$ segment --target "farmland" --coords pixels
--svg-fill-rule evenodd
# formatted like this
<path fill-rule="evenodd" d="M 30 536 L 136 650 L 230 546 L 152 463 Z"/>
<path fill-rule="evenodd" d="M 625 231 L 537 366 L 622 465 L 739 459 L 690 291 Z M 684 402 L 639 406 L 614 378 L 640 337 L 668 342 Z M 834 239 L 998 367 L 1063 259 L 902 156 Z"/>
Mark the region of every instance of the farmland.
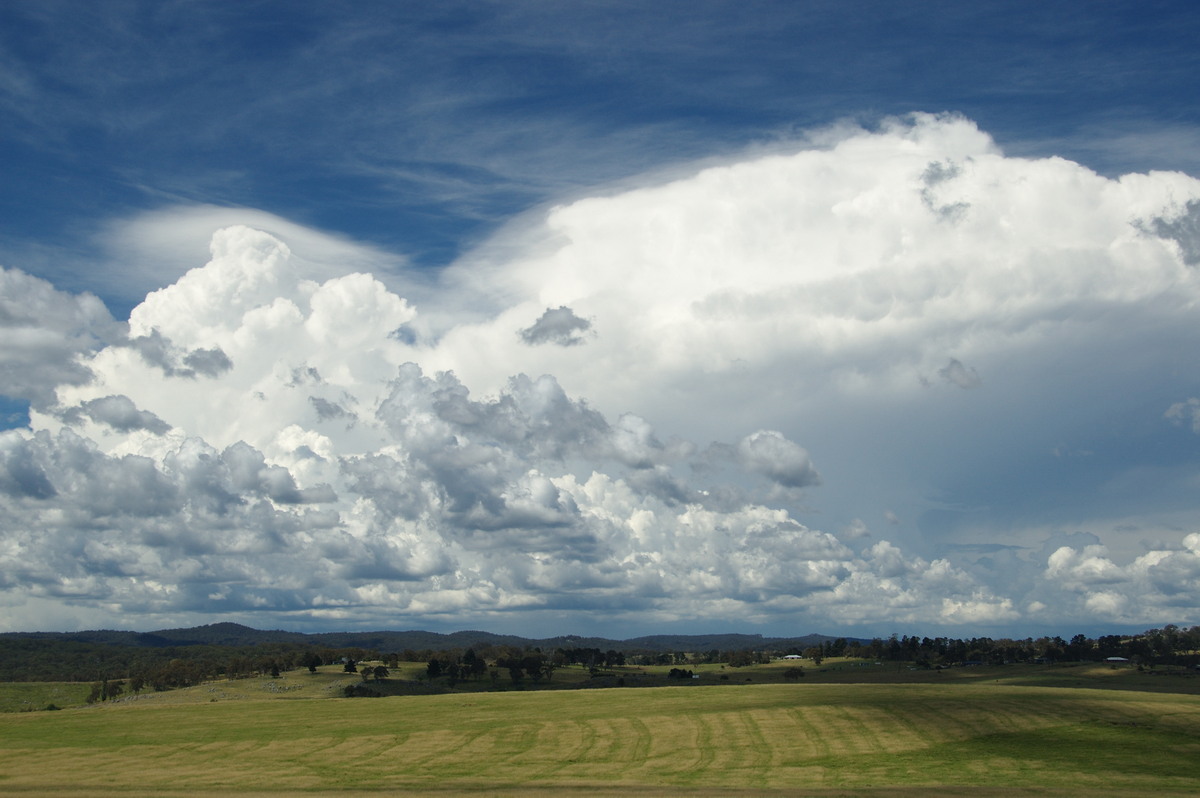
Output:
<path fill-rule="evenodd" d="M 955 668 L 941 673 L 842 661 L 786 680 L 782 663 L 740 669 L 698 668 L 698 678 L 671 687 L 656 669 L 627 669 L 624 688 L 524 690 L 481 683 L 456 692 L 349 699 L 337 697 L 358 678 L 330 667 L 269 678 L 213 682 L 182 690 L 143 694 L 96 706 L 0 715 L 0 793 L 34 795 L 241 795 L 328 794 L 531 795 L 919 795 L 935 789 L 943 793 L 1055 795 L 1193 795 L 1200 789 L 1200 699 L 1196 676 L 1101 666 Z M 561 688 L 590 682 L 587 671 L 567 667 L 553 676 Z M 420 683 L 388 679 L 397 692 Z M 417 674 L 413 663 L 400 676 Z"/>

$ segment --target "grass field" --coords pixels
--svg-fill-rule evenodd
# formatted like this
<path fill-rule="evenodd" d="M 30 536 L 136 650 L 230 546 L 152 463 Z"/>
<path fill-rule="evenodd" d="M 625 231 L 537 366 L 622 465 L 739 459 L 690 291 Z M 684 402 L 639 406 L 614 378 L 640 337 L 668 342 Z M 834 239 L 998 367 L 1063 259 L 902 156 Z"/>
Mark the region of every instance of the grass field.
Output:
<path fill-rule="evenodd" d="M 526 796 L 530 795 L 927 795 L 1130 795 L 1191 796 L 1200 792 L 1200 703 L 1195 679 L 1152 676 L 1100 667 L 1069 669 L 956 669 L 940 676 L 898 669 L 872 671 L 870 683 L 844 681 L 855 669 L 834 667 L 792 683 L 778 683 L 782 668 L 737 669 L 738 680 L 716 669 L 687 686 L 583 690 L 477 692 L 350 699 L 332 698 L 356 678 L 335 672 L 289 674 L 283 679 L 221 682 L 99 706 L 0 715 L 0 794 L 51 796 L 253 796 L 363 794 Z M 561 673 L 555 679 L 583 680 L 582 673 Z M 1120 688 L 1073 687 L 1073 681 Z"/>
<path fill-rule="evenodd" d="M 58 682 L 6 683 L 0 681 L 0 713 L 43 710 L 51 705 L 61 708 L 83 705 L 90 691 L 90 685 L 83 683 Z"/>

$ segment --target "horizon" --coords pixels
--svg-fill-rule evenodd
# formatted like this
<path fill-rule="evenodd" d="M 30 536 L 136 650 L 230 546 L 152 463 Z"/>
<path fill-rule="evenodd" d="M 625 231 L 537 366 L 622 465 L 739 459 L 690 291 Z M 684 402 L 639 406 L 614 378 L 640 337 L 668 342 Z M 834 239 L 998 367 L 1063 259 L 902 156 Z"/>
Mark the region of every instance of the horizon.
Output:
<path fill-rule="evenodd" d="M 1036 633 L 999 635 L 975 634 L 984 630 L 959 628 L 951 632 L 895 631 L 884 634 L 847 634 L 822 631 L 792 632 L 737 631 L 728 627 L 718 631 L 642 631 L 635 634 L 621 633 L 572 632 L 536 635 L 497 631 L 477 627 L 452 629 L 370 627 L 366 628 L 318 628 L 306 629 L 275 627 L 258 627 L 237 621 L 217 620 L 193 625 L 138 629 L 117 627 L 68 630 L 2 630 L 0 634 L 85 634 L 91 632 L 124 632 L 134 634 L 148 634 L 171 631 L 177 632 L 223 626 L 230 626 L 257 632 L 278 632 L 303 635 L 414 634 L 432 634 L 444 637 L 473 633 L 538 641 L 557 639 L 605 639 L 618 642 L 657 637 L 710 637 L 733 636 L 780 640 L 820 637 L 835 640 L 841 638 L 852 640 L 887 640 L 892 637 L 969 639 L 984 637 L 992 639 L 1033 640 L 1057 637 L 1067 641 L 1079 633 L 1092 640 L 1109 635 L 1136 636 L 1159 627 L 1139 628 L 1104 627 L 1099 629 L 1066 631 L 1040 630 Z M 1175 625 L 1182 629 L 1190 628 L 1185 625 Z"/>
<path fill-rule="evenodd" d="M 1200 7 L 1172 0 L 1072 7 L 1017 3 L 587 3 L 325 4 L 52 1 L 0 6 L 0 170 L 0 595 L 0 629 L 187 628 L 220 617 L 250 626 L 480 628 L 527 637 L 536 629 L 644 630 L 841 630 L 848 637 L 1130 633 L 1200 620 L 1200 221 Z"/>

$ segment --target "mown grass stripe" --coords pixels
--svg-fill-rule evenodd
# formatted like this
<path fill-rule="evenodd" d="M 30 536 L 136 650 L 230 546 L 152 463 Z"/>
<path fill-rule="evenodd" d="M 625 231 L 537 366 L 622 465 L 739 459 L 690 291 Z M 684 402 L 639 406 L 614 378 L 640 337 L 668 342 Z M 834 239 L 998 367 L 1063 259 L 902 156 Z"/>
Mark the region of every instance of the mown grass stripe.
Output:
<path fill-rule="evenodd" d="M 1197 697 L 985 685 L 781 686 L 668 688 L 557 693 L 449 695 L 364 700 L 245 702 L 146 709 L 135 705 L 0 717 L 0 792 L 50 793 L 70 789 L 91 795 L 113 790 L 138 798 L 172 791 L 249 795 L 256 791 L 299 794 L 309 790 L 473 793 L 518 795 L 539 790 L 590 795 L 605 790 L 731 794 L 739 790 L 786 793 L 827 788 L 853 792 L 885 786 L 926 791 L 936 787 L 1068 791 L 1084 784 L 1098 794 L 1121 787 L 1128 794 L 1200 792 L 1193 764 L 1200 749 L 1200 701 Z"/>

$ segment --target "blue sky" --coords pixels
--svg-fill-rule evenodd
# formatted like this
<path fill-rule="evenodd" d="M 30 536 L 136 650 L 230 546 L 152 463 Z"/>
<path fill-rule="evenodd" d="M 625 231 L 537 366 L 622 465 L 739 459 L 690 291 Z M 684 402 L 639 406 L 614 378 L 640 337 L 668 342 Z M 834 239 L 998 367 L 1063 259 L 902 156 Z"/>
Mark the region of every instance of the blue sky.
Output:
<path fill-rule="evenodd" d="M 580 3 L 12 2 L 0 9 L 0 300 L 3 448 L 0 628 L 165 627 L 220 618 L 285 628 L 411 627 L 613 634 L 741 629 L 778 633 L 1062 634 L 1199 622 L 1200 371 L 1195 361 L 1200 227 L 1199 13 L 1186 3 Z"/>
<path fill-rule="evenodd" d="M 1010 154 L 1066 156 L 1105 174 L 1162 169 L 1196 170 L 1195 15 L 1184 3 L 1106 3 L 1086 10 L 1059 3 L 326 3 L 37 3 L 15 3 L 5 10 L 4 247 L 15 254 L 42 253 L 46 271 L 74 261 L 63 279 L 87 286 L 115 305 L 139 301 L 142 296 L 93 272 L 95 228 L 113 218 L 177 202 L 253 207 L 402 252 L 420 265 L 441 266 L 522 210 L 675 164 L 793 140 L 803 130 L 849 119 L 872 125 L 884 116 L 918 111 L 962 113 L 988 131 Z"/>

